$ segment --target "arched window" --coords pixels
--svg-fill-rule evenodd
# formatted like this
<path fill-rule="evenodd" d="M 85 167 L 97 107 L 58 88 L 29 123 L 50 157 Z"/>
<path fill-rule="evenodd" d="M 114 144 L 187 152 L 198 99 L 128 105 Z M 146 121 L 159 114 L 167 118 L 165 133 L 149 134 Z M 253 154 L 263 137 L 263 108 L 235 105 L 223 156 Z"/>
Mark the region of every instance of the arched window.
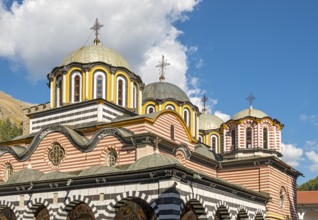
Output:
<path fill-rule="evenodd" d="M 13 169 L 11 164 L 10 163 L 6 163 L 5 166 L 4 180 L 6 181 L 10 178 L 13 173 Z"/>
<path fill-rule="evenodd" d="M 190 111 L 188 109 L 184 109 L 183 114 L 184 120 L 188 128 L 190 128 Z"/>
<path fill-rule="evenodd" d="M 109 150 L 106 156 L 106 165 L 108 166 L 112 166 L 112 167 L 116 165 L 117 161 L 117 154 L 115 150 L 116 149 L 109 149 Z"/>
<path fill-rule="evenodd" d="M 233 149 L 236 149 L 236 144 L 235 146 L 236 139 L 235 141 L 236 137 L 236 133 L 235 130 L 232 130 L 231 133 L 231 145 Z"/>
<path fill-rule="evenodd" d="M 62 106 L 63 100 L 63 82 L 62 78 L 63 80 L 62 76 L 59 76 L 56 81 L 56 94 L 55 92 L 56 96 L 55 94 L 56 98 L 56 105 L 54 106 L 58 107 Z"/>
<path fill-rule="evenodd" d="M 106 78 L 105 73 L 99 71 L 94 73 L 94 99 L 99 98 L 107 99 L 106 98 Z"/>
<path fill-rule="evenodd" d="M 283 207 L 284 209 L 285 197 L 285 190 L 282 186 L 279 193 L 279 202 L 281 210 Z"/>
<path fill-rule="evenodd" d="M 171 140 L 174 140 L 175 138 L 175 129 L 174 125 L 171 125 L 170 130 L 170 136 Z"/>
<path fill-rule="evenodd" d="M 82 77 L 80 73 L 78 72 L 76 72 L 72 74 L 71 89 L 72 87 L 71 96 L 71 102 L 73 103 L 83 101 L 81 100 L 82 88 Z"/>
<path fill-rule="evenodd" d="M 253 128 L 250 127 L 246 128 L 246 148 L 252 148 L 252 129 Z"/>
<path fill-rule="evenodd" d="M 151 105 L 148 105 L 146 108 L 146 113 L 148 113 L 146 114 L 151 113 L 155 112 L 155 106 Z"/>
<path fill-rule="evenodd" d="M 202 135 L 199 135 L 198 137 L 198 141 L 202 143 L 203 143 L 203 139 Z"/>
<path fill-rule="evenodd" d="M 135 111 L 136 113 L 138 109 L 138 91 L 137 86 L 138 85 L 134 84 L 133 89 L 133 107 Z"/>
<path fill-rule="evenodd" d="M 118 77 L 117 78 L 117 104 L 121 106 L 126 107 L 126 79 L 124 77 L 120 76 Z"/>
<path fill-rule="evenodd" d="M 263 130 L 263 147 L 264 149 L 268 149 L 268 130 L 269 129 L 265 128 Z"/>
<path fill-rule="evenodd" d="M 174 106 L 172 105 L 168 105 L 164 108 L 167 110 L 175 110 Z"/>
<path fill-rule="evenodd" d="M 210 139 L 210 143 L 211 149 L 212 150 L 217 153 L 218 153 L 218 137 L 215 135 L 211 135 Z"/>

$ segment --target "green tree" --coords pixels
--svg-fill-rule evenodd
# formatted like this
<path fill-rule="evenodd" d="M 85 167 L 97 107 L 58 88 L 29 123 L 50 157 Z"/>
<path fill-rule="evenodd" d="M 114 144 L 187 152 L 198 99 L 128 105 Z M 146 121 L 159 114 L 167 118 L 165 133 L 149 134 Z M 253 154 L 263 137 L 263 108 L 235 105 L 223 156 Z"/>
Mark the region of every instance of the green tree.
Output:
<path fill-rule="evenodd" d="M 298 189 L 300 191 L 310 191 L 317 190 L 318 188 L 318 175 L 317 177 L 306 182 L 299 186 Z"/>
<path fill-rule="evenodd" d="M 6 120 L 0 120 L 0 142 L 9 141 L 13 139 L 13 138 L 22 134 L 22 125 L 16 125 L 16 124 L 11 122 L 9 119 L 4 119 Z"/>

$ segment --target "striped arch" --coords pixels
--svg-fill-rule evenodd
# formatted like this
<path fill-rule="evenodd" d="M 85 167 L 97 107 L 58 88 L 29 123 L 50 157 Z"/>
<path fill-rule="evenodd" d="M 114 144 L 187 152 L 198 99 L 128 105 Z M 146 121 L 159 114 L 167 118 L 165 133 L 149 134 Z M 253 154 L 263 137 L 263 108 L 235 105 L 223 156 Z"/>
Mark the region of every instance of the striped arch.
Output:
<path fill-rule="evenodd" d="M 219 218 L 217 218 L 217 214 L 220 214 L 221 219 L 220 220 L 228 220 L 232 219 L 230 215 L 229 209 L 230 211 L 228 204 L 224 201 L 219 201 L 219 202 L 216 206 L 215 212 L 214 210 L 213 213 L 214 219 L 215 219 L 219 220 Z"/>
<path fill-rule="evenodd" d="M 40 206 L 43 205 L 47 208 L 48 211 L 50 216 L 54 216 L 52 210 L 51 211 L 51 206 L 48 201 L 42 198 L 37 198 L 33 200 L 32 200 L 27 206 L 25 211 L 23 215 L 23 219 L 28 219 L 33 220 L 34 216 L 35 213 Z"/>
<path fill-rule="evenodd" d="M 72 197 L 67 199 L 60 207 L 57 212 L 57 219 L 61 219 L 65 220 L 67 217 L 70 211 L 77 205 L 81 203 L 85 203 L 91 208 L 95 218 L 99 217 L 99 212 L 98 214 L 97 209 L 90 199 L 81 195 L 73 195 Z"/>
<path fill-rule="evenodd" d="M 156 215 L 158 215 L 159 211 L 157 204 L 150 199 L 150 197 L 143 193 L 136 191 L 128 191 L 130 192 L 125 192 L 116 196 L 109 204 L 106 208 L 106 219 L 114 219 L 116 212 L 125 201 L 129 201 L 130 198 L 139 198 L 147 202 L 153 209 Z"/>
<path fill-rule="evenodd" d="M 248 220 L 249 218 L 249 213 L 245 206 L 240 206 L 237 210 L 237 215 L 235 219 L 244 220 Z"/>
<path fill-rule="evenodd" d="M 207 206 L 201 196 L 196 194 L 197 195 L 190 194 L 192 195 L 187 195 L 184 201 L 184 205 L 183 203 L 180 207 L 180 215 L 188 202 L 189 203 L 195 208 L 195 213 L 198 217 L 198 219 L 203 220 L 207 220 L 208 218 L 207 219 L 208 210 Z"/>
<path fill-rule="evenodd" d="M 20 217 L 20 216 L 15 207 L 12 203 L 5 200 L 0 200 L 0 211 L 5 208 L 8 207 L 12 210 L 18 220 Z"/>
<path fill-rule="evenodd" d="M 255 220 L 264 220 L 265 219 L 265 215 L 263 211 L 259 210 L 257 210 L 255 216 Z"/>

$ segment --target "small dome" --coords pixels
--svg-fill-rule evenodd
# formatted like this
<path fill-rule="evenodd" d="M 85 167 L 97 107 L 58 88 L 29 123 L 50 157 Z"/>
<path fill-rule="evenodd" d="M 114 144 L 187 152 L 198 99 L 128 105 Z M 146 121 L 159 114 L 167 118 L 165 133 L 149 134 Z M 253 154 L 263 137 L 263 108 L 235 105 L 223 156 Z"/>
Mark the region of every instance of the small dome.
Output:
<path fill-rule="evenodd" d="M 119 171 L 119 169 L 109 166 L 95 166 L 88 168 L 82 171 L 79 175 L 80 176 L 88 176 L 90 175 L 101 174 L 115 172 Z"/>
<path fill-rule="evenodd" d="M 45 174 L 41 176 L 39 180 L 51 180 L 60 179 L 67 178 L 71 178 L 77 175 L 62 172 L 58 171 L 52 171 L 54 172 L 50 172 Z"/>
<path fill-rule="evenodd" d="M 18 183 L 34 181 L 40 180 L 39 179 L 43 174 L 43 172 L 36 170 L 28 168 L 23 169 L 15 173 L 8 179 L 7 184 Z"/>
<path fill-rule="evenodd" d="M 195 152 L 203 156 L 211 159 L 216 160 L 214 153 L 209 150 L 208 148 L 200 145 L 201 146 L 197 146 L 195 149 Z"/>
<path fill-rule="evenodd" d="M 104 47 L 100 45 L 91 45 L 87 46 L 84 46 L 72 52 L 65 57 L 61 64 L 62 67 L 71 63 L 81 63 L 83 64 L 97 62 L 103 62 L 115 67 L 123 67 L 131 71 L 131 69 L 128 63 L 121 55 L 114 51 L 108 48 Z"/>
<path fill-rule="evenodd" d="M 221 124 L 225 122 L 224 121 L 216 115 L 210 114 L 203 112 L 199 117 L 199 129 L 201 130 L 205 130 L 216 129 L 220 128 Z"/>
<path fill-rule="evenodd" d="M 245 109 L 241 111 L 236 114 L 232 117 L 233 120 L 237 120 L 250 116 L 250 117 L 261 118 L 268 117 L 268 115 L 262 111 L 255 109 Z"/>
<path fill-rule="evenodd" d="M 186 102 L 190 102 L 189 98 L 188 97 L 184 91 L 177 86 L 173 84 L 166 82 L 156 82 L 154 83 L 149 84 L 144 88 L 143 95 L 143 99 L 144 101 L 149 99 L 158 100 L 156 99 L 162 100 L 170 98 L 174 99 L 178 101 Z"/>
<path fill-rule="evenodd" d="M 136 170 L 149 168 L 154 167 L 158 167 L 168 165 L 176 164 L 180 164 L 178 160 L 172 157 L 167 156 L 159 154 L 152 154 L 154 155 L 149 155 L 141 158 L 139 159 L 134 163 L 128 167 L 128 170 Z"/>

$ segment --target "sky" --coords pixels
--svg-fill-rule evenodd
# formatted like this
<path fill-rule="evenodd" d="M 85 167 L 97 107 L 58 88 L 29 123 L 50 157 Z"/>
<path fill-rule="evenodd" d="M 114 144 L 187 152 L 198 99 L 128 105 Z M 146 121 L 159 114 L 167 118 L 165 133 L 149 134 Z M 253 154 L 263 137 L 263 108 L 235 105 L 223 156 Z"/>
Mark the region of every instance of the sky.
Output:
<path fill-rule="evenodd" d="M 46 76 L 54 67 L 59 66 L 65 56 L 72 51 L 82 46 L 92 44 L 93 40 L 93 33 L 90 29 L 97 17 L 103 25 L 100 37 L 103 45 L 115 50 L 124 56 L 136 74 L 140 75 L 146 84 L 158 80 L 159 74 L 157 66 L 163 54 L 170 64 L 166 71 L 166 81 L 176 84 L 188 93 L 192 102 L 202 108 L 201 97 L 207 94 L 209 111 L 226 120 L 238 112 L 249 107 L 246 97 L 252 92 L 256 98 L 253 103 L 253 107 L 263 111 L 271 117 L 286 125 L 282 131 L 282 140 L 283 160 L 305 175 L 297 179 L 299 184 L 316 177 L 318 172 L 318 61 L 318 0 L 268 0 L 264 1 L 246 0 L 155 0 L 34 0 L 16 1 L 0 0 L 0 90 L 20 100 L 35 104 L 46 103 L 50 99 Z"/>

